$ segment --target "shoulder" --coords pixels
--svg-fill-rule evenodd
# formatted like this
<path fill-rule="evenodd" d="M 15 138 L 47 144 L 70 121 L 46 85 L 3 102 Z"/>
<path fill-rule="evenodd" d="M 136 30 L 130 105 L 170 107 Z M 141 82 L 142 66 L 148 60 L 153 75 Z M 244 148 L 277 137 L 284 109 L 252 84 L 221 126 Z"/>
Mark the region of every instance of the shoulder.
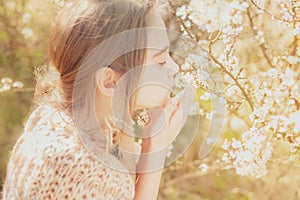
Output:
<path fill-rule="evenodd" d="M 111 166 L 111 162 L 114 162 L 114 157 L 110 155 L 103 155 L 101 160 L 96 159 L 84 148 L 71 125 L 68 128 L 68 121 L 66 116 L 63 121 L 61 114 L 53 112 L 52 107 L 39 107 L 30 115 L 23 133 L 16 144 L 10 158 L 4 190 L 4 195 L 13 192 L 16 198 L 36 198 L 40 199 L 49 198 L 53 198 L 96 199 L 133 199 L 134 193 L 134 183 L 129 173 L 118 171 Z"/>

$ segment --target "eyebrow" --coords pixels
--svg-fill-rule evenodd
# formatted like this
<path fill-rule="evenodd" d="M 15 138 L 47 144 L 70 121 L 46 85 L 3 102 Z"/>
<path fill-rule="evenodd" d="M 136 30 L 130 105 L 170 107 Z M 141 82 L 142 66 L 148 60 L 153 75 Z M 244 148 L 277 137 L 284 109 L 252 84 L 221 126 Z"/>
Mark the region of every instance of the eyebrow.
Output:
<path fill-rule="evenodd" d="M 154 55 L 153 56 L 152 58 L 156 57 L 160 55 L 169 49 L 169 46 L 167 46 L 165 47 L 159 51 L 159 52 Z"/>

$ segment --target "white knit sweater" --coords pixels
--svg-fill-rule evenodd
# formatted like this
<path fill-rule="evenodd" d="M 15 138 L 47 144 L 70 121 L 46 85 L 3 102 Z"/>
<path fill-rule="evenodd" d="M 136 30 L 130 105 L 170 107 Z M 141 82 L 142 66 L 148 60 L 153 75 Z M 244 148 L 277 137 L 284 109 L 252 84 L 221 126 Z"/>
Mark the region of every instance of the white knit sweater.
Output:
<path fill-rule="evenodd" d="M 2 195 L 4 200 L 43 199 L 55 199 L 59 200 L 64 199 L 102 199 L 107 200 L 111 199 L 115 200 L 120 199 L 125 200 L 134 198 L 134 175 L 129 173 L 121 172 L 110 168 L 93 158 L 81 142 L 70 119 L 50 106 L 44 105 L 38 107 L 30 116 L 25 125 L 23 133 L 16 143 L 11 153 Z M 109 161 L 114 155 L 107 154 L 105 159 Z M 135 147 L 136 151 L 140 150 Z M 129 146 L 137 144 L 135 143 Z"/>

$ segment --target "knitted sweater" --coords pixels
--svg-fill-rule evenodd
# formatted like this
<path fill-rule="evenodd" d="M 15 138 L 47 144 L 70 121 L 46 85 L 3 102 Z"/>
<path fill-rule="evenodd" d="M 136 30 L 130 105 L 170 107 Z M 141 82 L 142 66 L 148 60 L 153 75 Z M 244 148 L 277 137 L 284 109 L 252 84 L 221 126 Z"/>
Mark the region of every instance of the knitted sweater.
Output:
<path fill-rule="evenodd" d="M 47 105 L 43 105 L 34 110 L 27 121 L 24 127 L 24 131 L 16 143 L 11 153 L 8 165 L 6 179 L 3 188 L 3 200 L 44 199 L 55 199 L 59 200 L 64 199 L 102 199 L 106 200 L 113 199 L 115 200 L 120 199 L 125 200 L 134 198 L 135 185 L 134 180 L 135 176 L 128 172 L 121 172 L 113 169 L 95 159 L 84 146 L 76 133 L 76 129 L 72 125 L 70 118 L 64 114 Z M 105 154 L 105 160 L 108 162 L 116 158 L 110 154 Z M 136 151 L 140 150 L 135 146 Z"/>

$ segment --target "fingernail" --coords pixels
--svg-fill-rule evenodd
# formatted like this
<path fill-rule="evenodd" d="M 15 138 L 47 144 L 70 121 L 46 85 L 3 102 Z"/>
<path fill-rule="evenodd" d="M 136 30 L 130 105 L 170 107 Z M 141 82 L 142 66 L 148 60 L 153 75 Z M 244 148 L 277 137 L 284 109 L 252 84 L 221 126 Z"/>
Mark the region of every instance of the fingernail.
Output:
<path fill-rule="evenodd" d="M 176 95 L 175 98 L 179 101 L 181 101 L 182 100 L 186 90 L 185 87 L 181 92 Z"/>

